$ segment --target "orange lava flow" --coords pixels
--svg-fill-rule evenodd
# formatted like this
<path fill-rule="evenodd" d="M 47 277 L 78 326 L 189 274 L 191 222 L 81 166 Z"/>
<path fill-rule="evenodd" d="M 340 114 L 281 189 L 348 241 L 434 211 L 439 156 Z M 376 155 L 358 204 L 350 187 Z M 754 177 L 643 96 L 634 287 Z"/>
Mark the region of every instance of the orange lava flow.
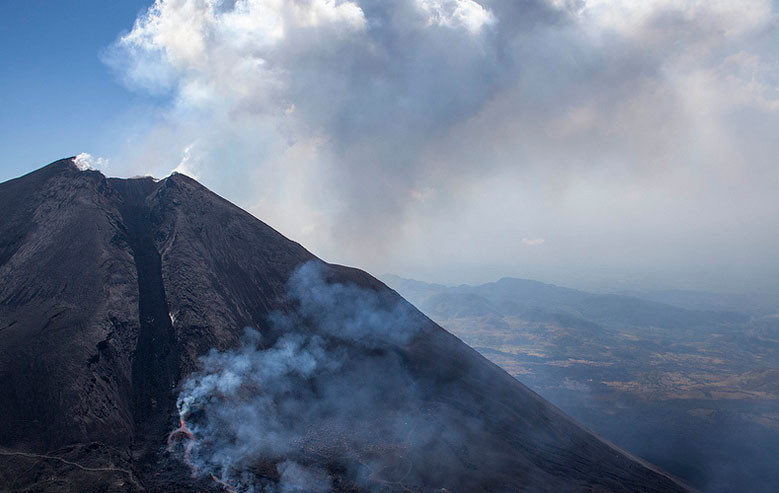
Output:
<path fill-rule="evenodd" d="M 228 492 L 235 493 L 235 490 L 230 485 L 216 477 L 214 474 L 211 474 L 211 479 L 218 484 L 225 488 Z"/>
<path fill-rule="evenodd" d="M 172 453 L 175 441 L 187 442 L 184 445 L 184 460 L 190 468 L 193 479 L 198 475 L 198 470 L 191 460 L 191 452 L 195 443 L 195 439 L 194 435 L 187 425 L 182 415 L 180 418 L 180 427 L 172 431 L 169 435 L 167 441 L 167 451 Z M 209 474 L 212 480 L 224 488 L 227 492 L 236 493 L 232 486 L 216 477 L 214 474 Z"/>
<path fill-rule="evenodd" d="M 197 467 L 191 462 L 191 451 L 195 442 L 194 436 L 190 429 L 187 426 L 183 417 L 180 417 L 180 427 L 170 433 L 167 440 L 168 448 L 168 452 L 173 452 L 174 440 L 186 441 L 184 448 L 184 459 L 191 471 L 193 479 L 197 475 L 198 471 Z"/>

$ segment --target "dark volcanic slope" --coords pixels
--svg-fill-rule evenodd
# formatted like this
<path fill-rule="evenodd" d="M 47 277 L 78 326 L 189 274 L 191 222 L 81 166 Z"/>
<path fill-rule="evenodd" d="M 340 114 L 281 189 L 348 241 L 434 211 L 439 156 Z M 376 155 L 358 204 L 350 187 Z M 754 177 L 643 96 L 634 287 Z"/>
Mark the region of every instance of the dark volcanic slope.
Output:
<path fill-rule="evenodd" d="M 151 489 L 155 490 L 222 489 L 218 483 L 190 477 L 188 469 L 164 452 L 166 436 L 176 423 L 175 391 L 182 378 L 199 367 L 198 357 L 213 348 L 224 350 L 238 346 L 243 327 L 250 326 L 273 338 L 268 316 L 275 311 L 290 313 L 296 309 L 286 296 L 286 282 L 300 265 L 317 259 L 300 246 L 185 176 L 175 174 L 161 181 L 107 179 L 96 171 L 79 171 L 68 158 L 0 186 L 0 403 L 0 489 L 59 490 Z M 523 489 L 553 491 L 681 491 L 679 484 L 600 440 L 417 311 L 409 309 L 423 330 L 407 345 L 393 349 L 414 379 L 415 394 L 407 389 L 392 389 L 384 397 L 389 411 L 395 401 L 414 399 L 410 406 L 433 410 L 428 419 L 442 423 L 479 423 L 455 431 L 465 437 L 456 447 L 398 462 L 403 481 L 382 480 L 383 473 L 363 488 L 382 490 L 518 491 Z M 351 284 L 377 293 L 385 303 L 405 303 L 397 294 L 361 270 L 322 264 L 331 283 Z M 330 468 L 333 457 L 322 457 L 323 467 Z M 347 490 L 358 483 L 333 482 Z M 370 365 L 372 354 L 368 351 L 360 360 Z M 375 443 L 376 451 L 393 444 Z"/>

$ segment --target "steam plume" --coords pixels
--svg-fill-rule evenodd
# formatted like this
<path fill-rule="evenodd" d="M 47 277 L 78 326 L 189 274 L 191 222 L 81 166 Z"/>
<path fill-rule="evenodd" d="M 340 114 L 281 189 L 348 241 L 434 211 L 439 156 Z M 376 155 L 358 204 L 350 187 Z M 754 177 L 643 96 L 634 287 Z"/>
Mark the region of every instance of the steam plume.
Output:
<path fill-rule="evenodd" d="M 405 404 L 418 401 L 421 395 L 398 350 L 420 333 L 419 319 L 411 317 L 409 305 L 386 301 L 379 293 L 354 286 L 327 282 L 321 264 L 308 262 L 293 275 L 288 286 L 289 297 L 299 308 L 291 314 L 276 313 L 272 318 L 275 341 L 248 327 L 238 348 L 222 352 L 212 351 L 201 359 L 201 370 L 190 375 L 183 385 L 177 402 L 180 415 L 194 438 L 188 458 L 199 474 L 210 474 L 239 491 L 329 491 L 332 471 L 339 471 L 355 483 L 375 487 L 385 482 L 412 482 L 416 480 L 389 467 L 398 462 L 410 465 L 416 455 L 438 448 L 440 439 L 457 442 L 457 433 L 440 424 L 441 414 L 431 421 L 432 410 Z"/>

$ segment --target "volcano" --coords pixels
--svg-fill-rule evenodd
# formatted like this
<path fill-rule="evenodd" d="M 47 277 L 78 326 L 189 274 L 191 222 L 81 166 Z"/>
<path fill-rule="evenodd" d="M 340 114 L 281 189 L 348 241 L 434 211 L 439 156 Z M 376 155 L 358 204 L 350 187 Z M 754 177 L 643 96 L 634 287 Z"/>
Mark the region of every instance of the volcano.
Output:
<path fill-rule="evenodd" d="M 436 324 L 379 281 L 361 270 L 325 263 L 246 212 L 179 173 L 160 180 L 107 178 L 98 171 L 79 169 L 69 157 L 0 186 L 0 490 L 29 491 L 686 491 L 684 484 L 597 437 Z"/>

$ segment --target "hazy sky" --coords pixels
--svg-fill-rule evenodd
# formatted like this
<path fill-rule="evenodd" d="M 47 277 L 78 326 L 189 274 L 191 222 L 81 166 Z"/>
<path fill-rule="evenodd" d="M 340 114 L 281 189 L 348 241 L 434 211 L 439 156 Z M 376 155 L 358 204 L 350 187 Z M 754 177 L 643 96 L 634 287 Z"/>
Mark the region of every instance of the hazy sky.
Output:
<path fill-rule="evenodd" d="M 65 156 L 86 152 L 110 175 L 187 173 L 328 260 L 433 281 L 476 282 L 512 275 L 578 286 L 675 287 L 731 291 L 776 288 L 779 269 L 779 3 L 766 0 L 286 0 L 236 0 L 80 1 L 2 3 L 0 146 L 4 153 L 1 181 Z"/>

